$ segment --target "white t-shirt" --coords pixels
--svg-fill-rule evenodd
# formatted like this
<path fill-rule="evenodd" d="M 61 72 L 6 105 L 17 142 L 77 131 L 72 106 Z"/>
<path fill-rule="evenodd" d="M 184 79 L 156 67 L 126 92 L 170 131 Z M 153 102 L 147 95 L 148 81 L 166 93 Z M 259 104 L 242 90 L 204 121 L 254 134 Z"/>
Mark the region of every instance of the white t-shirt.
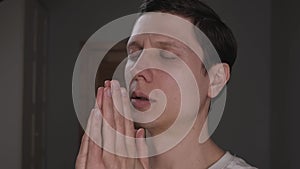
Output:
<path fill-rule="evenodd" d="M 226 152 L 221 159 L 220 159 L 210 167 L 207 169 L 258 169 L 255 167 L 251 166 L 248 164 L 242 159 L 238 157 L 232 155 L 228 152 Z"/>

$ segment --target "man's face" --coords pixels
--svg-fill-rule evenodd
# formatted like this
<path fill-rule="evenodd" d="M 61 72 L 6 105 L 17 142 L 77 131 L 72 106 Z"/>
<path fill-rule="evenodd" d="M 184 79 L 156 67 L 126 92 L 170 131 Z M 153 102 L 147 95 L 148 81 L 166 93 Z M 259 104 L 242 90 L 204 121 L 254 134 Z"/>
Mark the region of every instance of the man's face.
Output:
<path fill-rule="evenodd" d="M 200 102 L 196 103 L 191 100 L 184 100 L 191 104 L 198 104 L 200 107 L 199 113 L 207 103 L 208 98 L 207 96 L 208 90 L 209 79 L 205 72 L 200 58 L 187 46 L 181 42 L 173 38 L 163 35 L 151 33 L 141 34 L 137 33 L 129 38 L 127 49 L 128 55 L 128 59 L 125 71 L 126 80 L 129 84 L 130 95 L 132 104 L 138 111 L 146 111 L 150 109 L 153 110 L 146 113 L 153 113 L 153 111 L 158 111 L 154 108 L 161 104 L 165 104 L 165 108 L 160 117 L 153 121 L 148 123 L 139 123 L 138 126 L 153 130 L 157 134 L 164 131 L 172 125 L 179 113 L 182 100 L 182 92 L 194 93 L 199 91 L 200 97 Z M 193 83 L 186 78 L 186 77 L 189 71 L 191 71 L 198 86 L 198 91 L 191 87 L 187 87 L 180 89 L 178 82 L 186 84 L 185 86 L 189 86 Z M 147 26 L 142 16 L 136 23 L 135 27 L 141 28 Z M 151 91 L 156 89 L 161 90 L 165 95 L 165 100 L 161 95 L 153 93 L 150 95 Z M 187 120 L 188 118 L 188 112 L 182 112 L 187 114 Z M 186 66 L 190 69 L 188 72 Z"/>

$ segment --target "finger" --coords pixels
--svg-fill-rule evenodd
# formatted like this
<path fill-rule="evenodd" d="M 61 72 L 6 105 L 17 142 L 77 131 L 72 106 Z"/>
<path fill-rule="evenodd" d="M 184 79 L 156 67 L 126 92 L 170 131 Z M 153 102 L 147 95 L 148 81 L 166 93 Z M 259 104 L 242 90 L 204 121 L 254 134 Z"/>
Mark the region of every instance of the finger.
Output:
<path fill-rule="evenodd" d="M 92 109 L 89 116 L 87 124 L 84 135 L 83 136 L 81 142 L 80 150 L 79 151 L 79 155 L 87 155 L 88 149 L 88 143 L 90 138 L 89 135 L 90 137 L 90 132 L 92 120 L 93 113 L 94 109 Z"/>
<path fill-rule="evenodd" d="M 88 150 L 86 167 L 89 168 L 96 168 L 101 166 L 102 164 L 103 166 L 102 156 L 102 152 L 101 143 L 102 139 L 101 134 L 101 127 L 102 123 L 100 111 L 99 109 L 94 109 L 92 113 L 92 117 L 90 129 L 90 140 L 88 146 Z"/>
<path fill-rule="evenodd" d="M 116 131 L 116 151 L 117 155 L 126 156 L 126 157 L 128 156 L 126 148 L 125 138 L 124 133 L 125 135 L 124 117 L 119 113 L 124 111 L 123 110 L 122 96 L 119 82 L 115 80 L 112 80 L 110 84 L 111 84 L 112 93 L 112 97 L 114 108 L 113 110 L 114 114 L 115 123 Z"/>
<path fill-rule="evenodd" d="M 88 160 L 89 144 L 94 144 L 94 143 L 90 138 L 90 136 L 92 136 L 94 132 L 91 131 L 91 127 L 94 116 L 94 111 L 97 109 L 92 109 L 91 113 L 90 114 L 85 132 L 85 133 L 82 138 L 80 149 L 77 157 L 75 167 L 76 165 L 76 169 L 86 169 L 87 162 Z M 99 87 L 97 93 L 97 97 L 95 103 L 95 108 L 101 107 L 102 103 L 103 89 L 103 87 Z M 99 146 L 101 144 L 99 140 L 98 142 Z M 90 149 L 92 147 L 94 147 L 90 145 Z M 100 123 L 99 125 L 101 125 Z M 99 109 L 98 110 L 99 112 Z"/>
<path fill-rule="evenodd" d="M 92 114 L 94 110 L 93 108 L 90 113 L 86 128 L 86 129 L 81 141 L 81 145 L 80 147 L 79 154 L 84 155 L 82 154 L 87 154 L 88 150 L 88 144 L 90 132 L 92 117 Z"/>
<path fill-rule="evenodd" d="M 113 152 L 115 152 L 115 121 L 113 111 L 113 106 L 111 93 L 111 89 L 107 87 L 104 90 L 103 104 L 102 107 L 103 120 L 104 120 L 102 124 L 102 133 L 103 141 L 102 139 L 103 148 Z M 103 156 L 108 154 L 105 153 L 106 151 L 103 152 Z"/>
<path fill-rule="evenodd" d="M 128 93 L 125 88 L 121 88 L 122 99 L 123 107 L 123 114 L 125 118 L 124 117 L 125 129 L 125 133 L 127 136 L 134 137 L 135 135 L 135 130 L 133 121 L 131 113 L 131 107 L 130 107 L 131 105 Z"/>
<path fill-rule="evenodd" d="M 121 88 L 122 97 L 123 107 L 123 111 L 125 118 L 124 117 L 125 132 L 125 136 L 126 134 L 127 138 L 125 138 L 126 145 L 126 149 L 129 156 L 130 157 L 136 157 L 137 151 L 136 152 L 135 137 L 135 130 L 133 120 L 132 122 L 130 103 L 129 96 L 125 88 Z"/>
<path fill-rule="evenodd" d="M 97 91 L 97 95 L 95 103 L 95 108 L 99 108 L 101 111 L 102 106 L 103 96 L 104 88 L 103 87 L 99 87 Z"/>
<path fill-rule="evenodd" d="M 104 87 L 110 87 L 110 85 L 111 85 L 109 80 L 106 80 L 104 83 Z"/>
<path fill-rule="evenodd" d="M 88 134 L 84 134 L 82 138 L 81 143 L 80 149 L 76 159 L 75 168 L 78 169 L 85 169 L 86 167 L 87 156 L 88 148 L 89 137 L 86 135 Z"/>
<path fill-rule="evenodd" d="M 86 129 L 84 134 L 82 138 L 80 147 L 79 152 L 77 156 L 75 167 L 77 169 L 84 169 L 86 168 L 86 164 L 88 151 L 89 140 L 90 128 L 92 118 L 92 114 L 93 110 L 92 110 L 89 117 Z"/>
<path fill-rule="evenodd" d="M 148 153 L 148 149 L 145 138 L 145 130 L 141 128 L 139 129 L 138 129 L 136 133 L 137 143 L 137 147 L 139 160 L 142 165 L 144 169 L 149 169 L 149 162 Z"/>
<path fill-rule="evenodd" d="M 123 111 L 123 107 L 121 91 L 119 82 L 115 80 L 112 80 L 111 83 L 112 94 L 112 98 L 114 110 L 114 115 L 116 127 L 116 130 L 123 134 L 125 134 L 124 123 L 124 118 L 120 113 L 124 112 Z"/>
<path fill-rule="evenodd" d="M 90 128 L 90 142 L 93 141 L 93 142 L 101 147 L 102 145 L 102 136 L 101 132 L 102 124 L 102 119 L 100 110 L 96 108 L 97 109 L 93 109 L 92 116 L 91 116 L 92 118 Z M 90 151 L 90 146 L 89 149 L 88 151 Z"/>
<path fill-rule="evenodd" d="M 82 136 L 81 143 L 79 151 L 78 156 L 86 156 L 88 151 L 88 147 L 89 137 L 86 133 Z"/>

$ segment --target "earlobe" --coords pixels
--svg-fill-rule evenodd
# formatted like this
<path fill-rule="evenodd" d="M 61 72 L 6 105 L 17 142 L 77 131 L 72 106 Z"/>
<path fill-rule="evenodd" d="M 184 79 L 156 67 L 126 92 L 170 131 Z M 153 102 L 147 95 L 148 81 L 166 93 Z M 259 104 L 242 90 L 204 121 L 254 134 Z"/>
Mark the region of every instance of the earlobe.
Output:
<path fill-rule="evenodd" d="M 213 98 L 215 98 L 222 90 L 228 81 L 230 77 L 230 68 L 228 64 L 226 63 L 220 63 L 211 67 L 210 71 L 209 69 L 209 74 L 210 82 L 208 92 L 208 97 Z"/>

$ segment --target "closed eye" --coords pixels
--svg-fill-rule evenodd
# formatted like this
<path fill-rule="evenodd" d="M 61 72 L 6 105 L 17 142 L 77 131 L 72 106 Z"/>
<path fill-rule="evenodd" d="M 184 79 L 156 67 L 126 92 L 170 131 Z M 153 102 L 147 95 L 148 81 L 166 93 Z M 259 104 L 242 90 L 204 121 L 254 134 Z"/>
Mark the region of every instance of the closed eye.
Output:
<path fill-rule="evenodd" d="M 175 59 L 178 57 L 176 55 L 170 52 L 163 50 L 160 51 L 160 56 L 165 59 Z"/>
<path fill-rule="evenodd" d="M 139 51 L 129 52 L 128 54 L 128 58 L 131 60 L 137 60 L 140 55 L 142 51 L 143 50 L 137 50 Z"/>

